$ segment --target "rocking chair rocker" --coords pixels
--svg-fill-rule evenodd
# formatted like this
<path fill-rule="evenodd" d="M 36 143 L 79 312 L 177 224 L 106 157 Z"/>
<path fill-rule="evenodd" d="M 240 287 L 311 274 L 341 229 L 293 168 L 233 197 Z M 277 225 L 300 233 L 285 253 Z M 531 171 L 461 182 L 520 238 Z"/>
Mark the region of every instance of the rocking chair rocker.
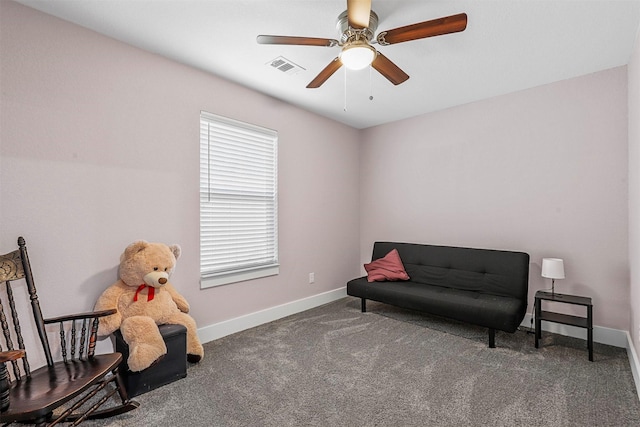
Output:
<path fill-rule="evenodd" d="M 31 271 L 24 238 L 20 237 L 18 241 L 18 249 L 5 255 L 0 255 L 0 284 L 4 282 L 10 311 L 10 317 L 5 315 L 5 308 L 0 299 L 0 323 L 4 337 L 4 345 L 0 347 L 0 423 L 10 423 L 16 421 L 33 423 L 39 426 L 52 426 L 62 422 L 70 422 L 76 426 L 86 419 L 105 418 L 127 412 L 138 407 L 139 403 L 129 400 L 117 370 L 122 358 L 120 353 L 94 355 L 99 317 L 114 314 L 115 310 L 77 314 L 49 319 L 43 318 Z M 29 364 L 22 334 L 11 282 L 24 278 L 30 299 L 33 318 L 46 360 L 46 365 L 32 371 Z M 61 361 L 54 361 L 45 326 L 59 323 Z M 111 400 L 117 392 L 122 404 L 112 402 L 104 409 L 98 409 Z M 12 381 L 7 368 L 8 363 L 12 365 L 13 377 Z M 17 342 L 17 349 L 13 343 L 14 338 Z M 9 330 L 12 323 L 13 331 Z"/>

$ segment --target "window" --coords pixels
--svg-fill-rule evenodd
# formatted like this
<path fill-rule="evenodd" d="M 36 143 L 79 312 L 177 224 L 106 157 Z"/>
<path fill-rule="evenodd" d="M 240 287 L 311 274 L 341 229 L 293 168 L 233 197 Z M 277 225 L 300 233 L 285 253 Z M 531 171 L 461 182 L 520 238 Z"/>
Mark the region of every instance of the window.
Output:
<path fill-rule="evenodd" d="M 200 122 L 200 246 L 201 288 L 209 287 L 278 274 L 277 179 L 277 132 L 249 124 L 207 113 L 201 111 Z"/>

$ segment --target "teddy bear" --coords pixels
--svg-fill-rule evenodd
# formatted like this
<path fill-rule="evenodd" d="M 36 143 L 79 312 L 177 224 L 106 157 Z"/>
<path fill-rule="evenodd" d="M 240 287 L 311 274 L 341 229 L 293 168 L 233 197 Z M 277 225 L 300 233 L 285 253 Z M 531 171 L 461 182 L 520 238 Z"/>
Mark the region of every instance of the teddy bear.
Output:
<path fill-rule="evenodd" d="M 168 280 L 174 270 L 181 252 L 180 245 L 168 245 L 160 243 L 150 243 L 143 240 L 131 243 L 120 257 L 119 280 L 104 291 L 95 304 L 95 310 L 117 309 L 116 313 L 99 319 L 98 336 L 107 336 L 119 329 L 129 348 L 128 367 L 133 372 L 142 371 L 164 356 L 168 351 L 158 328 L 162 324 L 183 324 L 187 330 L 187 360 L 191 363 L 198 363 L 204 355 L 203 347 L 198 339 L 196 321 L 188 314 L 189 305 L 185 298 L 177 292 Z"/>

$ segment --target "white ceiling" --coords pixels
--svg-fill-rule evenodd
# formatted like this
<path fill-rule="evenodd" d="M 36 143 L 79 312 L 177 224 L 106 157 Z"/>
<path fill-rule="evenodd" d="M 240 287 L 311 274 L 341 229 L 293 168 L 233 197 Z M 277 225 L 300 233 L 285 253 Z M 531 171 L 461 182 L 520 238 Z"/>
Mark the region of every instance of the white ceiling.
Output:
<path fill-rule="evenodd" d="M 468 28 L 463 32 L 376 48 L 411 76 L 407 82 L 395 87 L 374 70 L 344 72 L 344 66 L 318 89 L 305 89 L 306 85 L 339 53 L 340 47 L 257 45 L 255 36 L 262 34 L 340 38 L 335 26 L 338 15 L 346 9 L 346 0 L 16 0 L 21 3 L 133 45 L 203 70 L 357 128 L 368 127 L 627 64 L 637 35 L 640 18 L 640 0 L 372 0 L 372 8 L 379 16 L 378 32 L 463 12 L 468 14 Z M 286 74 L 269 65 L 279 55 L 305 68 L 297 74 Z"/>

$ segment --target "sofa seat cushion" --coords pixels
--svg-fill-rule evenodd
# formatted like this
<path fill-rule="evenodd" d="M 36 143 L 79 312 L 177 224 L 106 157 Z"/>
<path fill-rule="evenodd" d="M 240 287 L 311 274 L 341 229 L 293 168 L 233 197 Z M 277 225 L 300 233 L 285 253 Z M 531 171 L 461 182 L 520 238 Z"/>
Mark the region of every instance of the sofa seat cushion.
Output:
<path fill-rule="evenodd" d="M 521 316 L 526 310 L 526 302 L 515 298 L 425 284 L 409 281 L 388 283 L 382 282 L 368 283 L 366 276 L 348 282 L 346 291 L 349 295 L 381 302 L 413 310 L 427 312 L 431 314 L 508 332 L 515 332 L 520 322 Z"/>

